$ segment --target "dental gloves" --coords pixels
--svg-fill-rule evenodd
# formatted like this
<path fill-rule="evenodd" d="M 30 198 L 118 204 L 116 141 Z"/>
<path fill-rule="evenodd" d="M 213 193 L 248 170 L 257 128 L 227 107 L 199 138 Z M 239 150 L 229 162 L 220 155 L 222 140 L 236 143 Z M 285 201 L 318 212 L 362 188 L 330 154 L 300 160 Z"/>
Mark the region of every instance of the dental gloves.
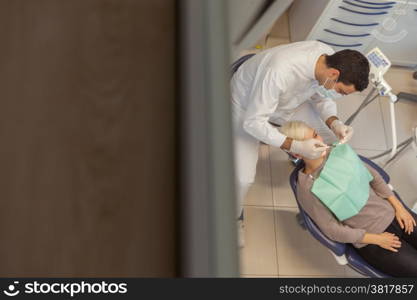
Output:
<path fill-rule="evenodd" d="M 343 122 L 337 119 L 332 122 L 330 127 L 331 129 L 342 144 L 348 142 L 351 138 L 353 134 L 353 127 L 345 125 Z"/>
<path fill-rule="evenodd" d="M 298 154 L 309 159 L 314 159 L 319 158 L 328 147 L 328 146 L 319 140 L 317 139 L 307 139 L 309 140 L 299 141 L 293 140 L 291 144 L 290 151 L 292 153 Z"/>

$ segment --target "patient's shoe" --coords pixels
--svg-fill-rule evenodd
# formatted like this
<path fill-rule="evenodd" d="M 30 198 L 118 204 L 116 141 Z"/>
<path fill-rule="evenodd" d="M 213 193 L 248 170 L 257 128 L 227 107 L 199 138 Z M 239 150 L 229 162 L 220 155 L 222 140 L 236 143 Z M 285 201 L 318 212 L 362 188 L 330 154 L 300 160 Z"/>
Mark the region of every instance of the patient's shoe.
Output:
<path fill-rule="evenodd" d="M 244 221 L 241 219 L 239 219 L 237 223 L 238 233 L 238 242 L 239 248 L 243 248 L 245 245 L 245 228 Z"/>

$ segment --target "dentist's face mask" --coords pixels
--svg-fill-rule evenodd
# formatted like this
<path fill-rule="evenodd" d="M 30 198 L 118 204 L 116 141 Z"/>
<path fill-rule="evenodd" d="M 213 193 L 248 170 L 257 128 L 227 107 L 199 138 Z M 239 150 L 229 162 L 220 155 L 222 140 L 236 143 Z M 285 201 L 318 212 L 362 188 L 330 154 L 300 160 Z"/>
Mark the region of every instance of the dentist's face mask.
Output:
<path fill-rule="evenodd" d="M 338 93 L 337 93 L 334 87 L 336 85 L 337 81 L 334 82 L 334 83 L 329 89 L 325 87 L 328 82 L 331 84 L 331 80 L 328 78 L 326 78 L 326 80 L 323 85 L 319 85 L 316 89 L 316 91 L 320 96 L 324 98 L 337 99 L 342 97 L 344 96 Z"/>

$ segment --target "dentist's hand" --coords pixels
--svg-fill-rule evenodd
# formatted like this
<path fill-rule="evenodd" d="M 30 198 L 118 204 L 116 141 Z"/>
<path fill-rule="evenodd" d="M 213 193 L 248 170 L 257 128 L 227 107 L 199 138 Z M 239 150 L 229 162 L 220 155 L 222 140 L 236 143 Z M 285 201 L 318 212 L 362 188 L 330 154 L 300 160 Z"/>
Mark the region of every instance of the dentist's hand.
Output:
<path fill-rule="evenodd" d="M 323 155 L 323 152 L 329 147 L 318 139 L 307 139 L 309 140 L 299 141 L 293 140 L 291 144 L 290 151 L 292 153 L 298 154 L 309 159 L 313 159 L 318 158 Z"/>
<path fill-rule="evenodd" d="M 337 119 L 332 122 L 330 127 L 331 129 L 339 140 L 340 140 L 341 143 L 345 143 L 349 141 L 352 138 L 353 134 L 353 127 L 345 125 L 343 122 Z"/>

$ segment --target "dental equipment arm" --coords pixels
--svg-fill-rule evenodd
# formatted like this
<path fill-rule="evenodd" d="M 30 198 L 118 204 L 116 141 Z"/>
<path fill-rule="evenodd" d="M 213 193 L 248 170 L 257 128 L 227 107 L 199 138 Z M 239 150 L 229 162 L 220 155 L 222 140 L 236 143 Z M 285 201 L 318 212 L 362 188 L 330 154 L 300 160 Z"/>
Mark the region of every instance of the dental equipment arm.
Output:
<path fill-rule="evenodd" d="M 384 80 L 383 75 L 387 72 L 391 65 L 391 63 L 385 55 L 376 47 L 369 52 L 366 56 L 368 58 L 370 65 L 370 80 L 373 85 L 378 91 L 381 96 L 385 96 L 389 97 L 390 101 L 390 114 L 392 134 L 392 140 L 393 146 L 391 151 L 390 158 L 394 157 L 397 151 L 397 144 L 396 123 L 395 116 L 394 103 L 398 100 L 397 96 L 393 93 L 390 85 Z"/>

